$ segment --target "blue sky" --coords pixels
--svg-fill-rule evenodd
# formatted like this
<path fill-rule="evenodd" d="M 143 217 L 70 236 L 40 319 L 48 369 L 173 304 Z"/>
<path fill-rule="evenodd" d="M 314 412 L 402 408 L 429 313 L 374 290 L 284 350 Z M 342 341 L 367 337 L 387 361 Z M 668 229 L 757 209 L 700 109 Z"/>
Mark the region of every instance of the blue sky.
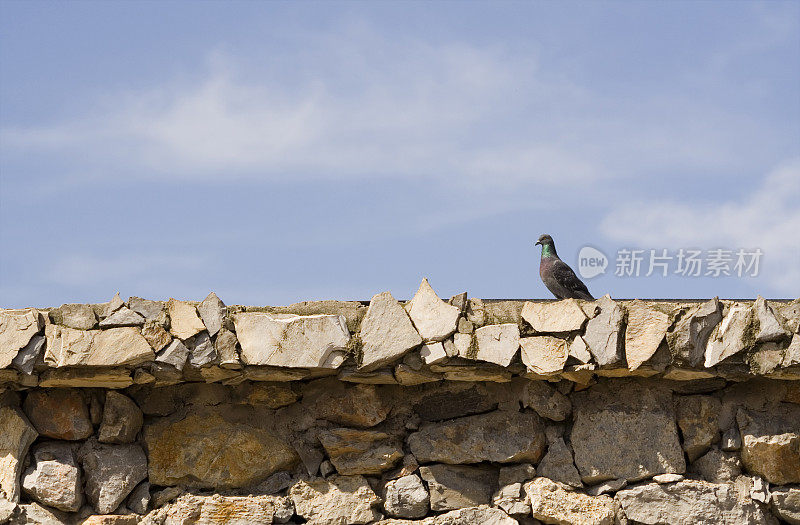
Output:
<path fill-rule="evenodd" d="M 228 304 L 278 304 L 321 298 L 365 299 L 388 288 L 397 298 L 410 298 L 424 275 L 443 297 L 466 290 L 473 296 L 492 298 L 549 297 L 538 277 L 538 234 L 551 233 L 562 258 L 576 268 L 579 249 L 588 243 L 609 257 L 607 272 L 586 282 L 593 294 L 617 297 L 800 297 L 800 2 L 295 2 L 0 2 L 0 306 L 11 307 L 108 300 L 113 294 L 201 299 L 212 289 Z M 666 250 L 762 249 L 758 277 L 685 277 L 669 269 L 669 276 L 615 277 L 617 251 L 626 248 Z"/>

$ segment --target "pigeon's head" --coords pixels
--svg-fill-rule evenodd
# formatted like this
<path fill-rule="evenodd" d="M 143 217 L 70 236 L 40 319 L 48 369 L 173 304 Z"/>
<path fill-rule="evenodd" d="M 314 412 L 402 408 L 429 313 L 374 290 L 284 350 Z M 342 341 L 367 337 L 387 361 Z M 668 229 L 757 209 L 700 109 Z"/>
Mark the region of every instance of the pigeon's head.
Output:
<path fill-rule="evenodd" d="M 549 245 L 553 245 L 553 241 L 552 237 L 548 234 L 542 234 L 538 239 L 535 244 L 536 245 L 540 245 L 544 246 Z"/>

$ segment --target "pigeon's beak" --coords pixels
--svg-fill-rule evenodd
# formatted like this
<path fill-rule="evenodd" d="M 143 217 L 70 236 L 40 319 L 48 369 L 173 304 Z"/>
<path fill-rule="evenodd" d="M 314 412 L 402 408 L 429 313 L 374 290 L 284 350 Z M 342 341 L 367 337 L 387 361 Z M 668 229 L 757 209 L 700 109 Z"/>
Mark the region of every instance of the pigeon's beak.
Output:
<path fill-rule="evenodd" d="M 538 239 L 535 243 L 535 245 L 540 245 L 542 244 L 540 240 L 539 242 Z"/>

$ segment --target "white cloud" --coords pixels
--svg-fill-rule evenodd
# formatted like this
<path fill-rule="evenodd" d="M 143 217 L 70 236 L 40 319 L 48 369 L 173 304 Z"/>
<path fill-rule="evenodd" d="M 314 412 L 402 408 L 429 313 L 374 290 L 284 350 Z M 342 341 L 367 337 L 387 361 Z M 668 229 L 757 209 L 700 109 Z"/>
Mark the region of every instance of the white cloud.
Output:
<path fill-rule="evenodd" d="M 760 248 L 764 253 L 762 261 L 762 277 L 779 294 L 795 297 L 800 289 L 800 209 L 800 158 L 785 163 L 764 177 L 756 190 L 741 199 L 713 202 L 714 196 L 709 194 L 707 202 L 693 201 L 689 203 L 672 201 L 648 200 L 627 206 L 620 202 L 615 210 L 609 213 L 601 223 L 601 231 L 610 238 L 634 246 L 654 248 L 684 248 L 693 247 L 706 249 L 725 248 L 729 249 L 748 248 Z"/>

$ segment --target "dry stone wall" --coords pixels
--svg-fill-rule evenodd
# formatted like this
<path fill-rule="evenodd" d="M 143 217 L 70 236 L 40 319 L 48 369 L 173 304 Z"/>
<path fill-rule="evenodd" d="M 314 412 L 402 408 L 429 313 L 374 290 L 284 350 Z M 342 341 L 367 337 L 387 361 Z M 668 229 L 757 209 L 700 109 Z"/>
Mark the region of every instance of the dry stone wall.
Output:
<path fill-rule="evenodd" d="M 114 297 L 109 303 L 0 311 L 0 523 L 169 524 L 263 523 L 468 525 L 473 524 L 800 524 L 800 301 L 612 301 L 485 301 L 462 294 L 442 301 L 425 280 L 411 301 L 402 304 L 386 291 L 367 302 L 311 301 L 284 307 L 226 306 L 213 292 L 201 302 Z"/>

